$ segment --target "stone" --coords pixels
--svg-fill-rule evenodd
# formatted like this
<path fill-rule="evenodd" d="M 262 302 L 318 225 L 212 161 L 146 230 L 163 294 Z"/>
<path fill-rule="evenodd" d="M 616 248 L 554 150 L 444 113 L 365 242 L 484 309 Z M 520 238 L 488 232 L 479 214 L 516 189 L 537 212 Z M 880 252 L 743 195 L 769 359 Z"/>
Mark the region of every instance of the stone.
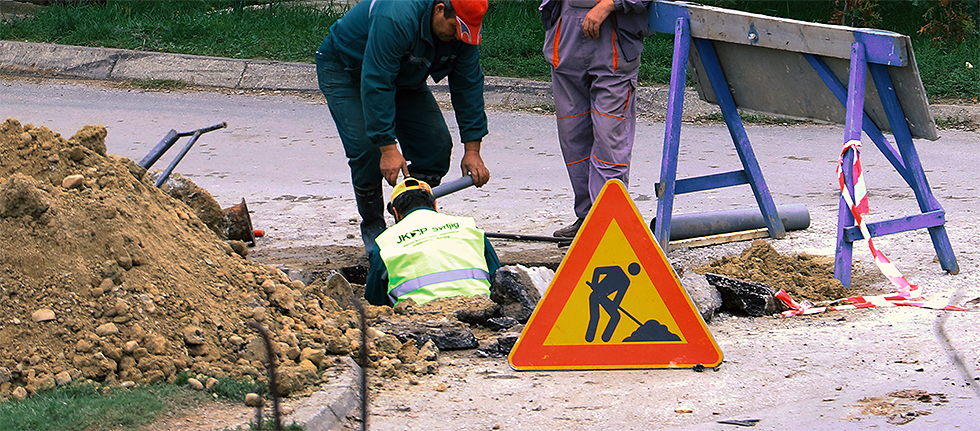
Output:
<path fill-rule="evenodd" d="M 298 366 L 284 366 L 279 368 L 278 373 L 278 383 L 280 395 L 285 397 L 300 392 L 308 385 L 316 381 L 317 377 L 315 371 L 306 367 Z"/>
<path fill-rule="evenodd" d="M 0 367 L 0 384 L 8 383 L 11 379 L 11 372 L 5 367 Z"/>
<path fill-rule="evenodd" d="M 479 343 L 468 326 L 459 322 L 444 321 L 432 322 L 420 322 L 404 319 L 405 320 L 392 321 L 386 320 L 377 325 L 383 332 L 394 335 L 403 343 L 413 340 L 417 343 L 423 343 L 430 340 L 441 350 L 457 350 L 472 349 L 478 347 Z"/>
<path fill-rule="evenodd" d="M 323 295 L 332 299 L 343 309 L 354 309 L 353 299 L 354 296 L 352 288 L 347 279 L 339 272 L 334 271 L 330 274 L 322 285 L 321 292 Z"/>
<path fill-rule="evenodd" d="M 157 334 L 153 334 L 146 337 L 146 339 L 144 340 L 146 351 L 152 355 L 160 355 L 165 353 L 167 349 L 169 344 L 166 338 Z"/>
<path fill-rule="evenodd" d="M 262 397 L 255 393 L 247 393 L 244 401 L 246 406 L 251 407 L 258 407 L 262 405 L 263 401 Z"/>
<path fill-rule="evenodd" d="M 299 356 L 301 361 L 309 360 L 319 368 L 323 364 L 326 359 L 326 355 L 323 349 L 303 348 Z"/>
<path fill-rule="evenodd" d="M 26 399 L 28 395 L 28 394 L 27 390 L 23 387 L 18 387 L 12 391 L 12 396 L 16 399 L 20 401 L 22 401 Z"/>
<path fill-rule="evenodd" d="M 722 298 L 720 292 L 707 281 L 706 277 L 695 273 L 692 271 L 685 271 L 685 275 L 680 280 L 681 284 L 691 299 L 706 323 L 710 322 L 717 310 L 721 308 L 722 304 Z"/>
<path fill-rule="evenodd" d="M 126 342 L 123 348 L 123 350 L 126 354 L 131 355 L 139 348 L 139 343 L 136 341 L 132 340 Z"/>
<path fill-rule="evenodd" d="M 72 381 L 72 377 L 68 371 L 62 371 L 54 376 L 56 385 L 59 386 L 64 386 L 70 384 Z"/>
<path fill-rule="evenodd" d="M 54 311 L 49 309 L 43 308 L 32 313 L 32 320 L 35 322 L 43 322 L 48 321 L 55 320 L 56 317 Z"/>
<path fill-rule="evenodd" d="M 722 305 L 721 309 L 757 317 L 775 314 L 778 310 L 777 303 L 773 290 L 768 286 L 761 283 L 744 281 L 711 273 L 705 275 L 707 282 L 719 290 L 722 300 Z"/>
<path fill-rule="evenodd" d="M 84 175 L 74 174 L 76 175 L 70 175 L 65 177 L 62 182 L 62 187 L 66 189 L 73 189 L 82 187 L 84 183 Z"/>
<path fill-rule="evenodd" d="M 36 220 L 49 210 L 52 201 L 49 195 L 40 189 L 41 185 L 38 181 L 31 177 L 20 173 L 14 173 L 7 181 L 0 186 L 0 217 L 7 218 L 16 218 L 26 216 Z"/>
<path fill-rule="evenodd" d="M 483 325 L 492 330 L 497 331 L 510 328 L 520 324 L 517 320 L 511 317 L 495 317 L 487 320 Z"/>
<path fill-rule="evenodd" d="M 107 323 L 102 325 L 101 325 L 96 328 L 96 334 L 100 336 L 105 336 L 117 334 L 119 333 L 119 329 L 117 327 L 114 323 Z"/>
<path fill-rule="evenodd" d="M 191 325 L 183 328 L 182 332 L 185 344 L 193 346 L 205 344 L 204 331 L 200 328 L 196 326 Z"/>
<path fill-rule="evenodd" d="M 500 336 L 491 344 L 486 348 L 477 350 L 476 355 L 479 357 L 489 357 L 498 358 L 507 357 L 520 336 L 520 332 L 511 332 Z"/>
<path fill-rule="evenodd" d="M 500 305 L 494 302 L 486 295 L 480 295 L 471 298 L 465 305 L 465 307 L 456 311 L 455 316 L 459 321 L 486 326 L 486 321 L 499 315 L 500 309 Z"/>
<path fill-rule="evenodd" d="M 260 286 L 266 294 L 271 294 L 275 292 L 277 288 L 276 284 L 273 280 L 269 279 L 267 279 Z"/>
<path fill-rule="evenodd" d="M 187 381 L 189 387 L 192 389 L 200 391 L 204 389 L 204 384 L 197 379 L 195 378 L 189 378 Z"/>
<path fill-rule="evenodd" d="M 208 378 L 204 384 L 206 389 L 209 390 L 213 389 L 219 382 L 216 378 L 210 377 L 212 378 Z"/>
<path fill-rule="evenodd" d="M 501 315 L 511 317 L 525 324 L 541 298 L 541 293 L 535 283 L 535 278 L 540 278 L 538 271 L 531 271 L 527 268 L 520 265 L 500 267 L 495 274 L 494 280 L 490 288 L 491 292 L 490 298 L 495 302 L 501 305 Z"/>

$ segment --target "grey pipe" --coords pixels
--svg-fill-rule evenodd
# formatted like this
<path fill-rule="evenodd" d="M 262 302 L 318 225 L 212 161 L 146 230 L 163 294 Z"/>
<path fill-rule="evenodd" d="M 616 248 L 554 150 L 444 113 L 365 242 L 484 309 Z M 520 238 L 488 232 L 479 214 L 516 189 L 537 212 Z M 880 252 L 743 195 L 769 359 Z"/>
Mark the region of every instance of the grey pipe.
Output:
<path fill-rule="evenodd" d="M 468 175 L 447 183 L 442 184 L 433 188 L 432 191 L 433 196 L 437 199 L 444 196 L 466 188 L 472 186 L 474 183 L 472 176 Z"/>
<path fill-rule="evenodd" d="M 743 231 L 767 227 L 759 207 L 742 209 L 715 211 L 675 215 L 671 217 L 670 230 L 670 240 L 678 240 L 726 233 Z M 807 208 L 802 204 L 777 205 L 776 209 L 779 217 L 782 221 L 786 230 L 802 230 L 808 228 L 810 223 L 810 217 Z M 651 231 L 655 227 L 656 217 L 650 221 Z"/>

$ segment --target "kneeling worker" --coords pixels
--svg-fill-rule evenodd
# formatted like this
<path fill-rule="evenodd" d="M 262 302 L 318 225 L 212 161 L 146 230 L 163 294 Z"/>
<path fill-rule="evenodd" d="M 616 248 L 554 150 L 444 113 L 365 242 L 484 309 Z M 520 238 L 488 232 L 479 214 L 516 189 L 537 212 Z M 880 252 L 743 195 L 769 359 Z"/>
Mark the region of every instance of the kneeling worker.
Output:
<path fill-rule="evenodd" d="M 493 274 L 501 265 L 495 252 L 482 230 L 477 228 L 472 218 L 446 215 L 437 212 L 434 198 L 429 184 L 412 178 L 407 178 L 393 188 L 391 206 L 397 224 L 388 228 L 377 237 L 376 246 L 368 250 L 370 268 L 365 287 L 365 297 L 372 305 L 393 305 L 410 298 L 420 305 L 441 297 L 488 295 Z"/>

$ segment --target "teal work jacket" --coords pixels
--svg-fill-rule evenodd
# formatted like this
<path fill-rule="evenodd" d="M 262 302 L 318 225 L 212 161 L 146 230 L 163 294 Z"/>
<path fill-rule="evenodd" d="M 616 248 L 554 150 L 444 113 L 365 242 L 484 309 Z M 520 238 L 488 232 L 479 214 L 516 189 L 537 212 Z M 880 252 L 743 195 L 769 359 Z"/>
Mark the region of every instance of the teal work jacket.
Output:
<path fill-rule="evenodd" d="M 488 133 L 483 93 L 484 75 L 479 62 L 479 47 L 458 41 L 444 42 L 433 35 L 431 27 L 433 0 L 364 0 L 356 5 L 331 27 L 329 34 L 323 41 L 316 54 L 328 58 L 339 58 L 348 70 L 360 75 L 360 88 L 366 132 L 372 143 L 381 146 L 395 144 L 395 102 L 398 90 L 427 88 L 426 80 L 430 75 L 436 83 L 448 77 L 451 99 L 462 142 L 477 141 Z"/>

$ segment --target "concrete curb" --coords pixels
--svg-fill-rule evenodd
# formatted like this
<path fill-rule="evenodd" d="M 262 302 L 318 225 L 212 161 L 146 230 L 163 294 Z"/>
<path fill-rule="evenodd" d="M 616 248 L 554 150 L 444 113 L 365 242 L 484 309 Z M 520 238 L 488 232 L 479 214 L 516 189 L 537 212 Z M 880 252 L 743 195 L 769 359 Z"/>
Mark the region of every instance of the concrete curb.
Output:
<path fill-rule="evenodd" d="M 336 431 L 342 429 L 347 422 L 347 416 L 360 416 L 359 412 L 361 396 L 359 392 L 361 369 L 353 359 L 347 356 L 339 357 L 340 363 L 340 371 L 338 375 L 330 379 L 333 383 L 322 385 L 318 391 L 309 396 L 298 400 L 291 405 L 293 412 L 284 417 L 283 423 L 288 424 L 294 422 L 301 424 L 309 431 Z"/>
<path fill-rule="evenodd" d="M 115 49 L 9 41 L 0 41 L 0 73 L 19 75 L 65 77 L 99 80 L 171 80 L 209 87 L 249 90 L 274 90 L 319 93 L 314 64 L 235 59 Z M 490 106 L 527 107 L 546 107 L 553 104 L 550 83 L 511 78 L 487 77 L 485 84 L 486 103 Z M 637 110 L 642 115 L 663 116 L 667 106 L 667 88 L 642 87 L 637 90 Z M 691 118 L 717 111 L 717 107 L 700 100 L 693 90 L 685 93 L 685 118 Z M 430 86 L 440 102 L 449 102 L 448 86 L 444 81 L 439 84 L 430 81 Z"/>
<path fill-rule="evenodd" d="M 173 80 L 208 87 L 248 90 L 288 91 L 319 93 L 314 64 L 237 59 L 116 49 L 9 41 L 0 41 L 0 74 L 66 77 L 100 80 Z M 487 77 L 485 83 L 485 99 L 488 106 L 501 107 L 545 108 L 553 104 L 550 83 L 513 78 Z M 666 87 L 638 87 L 637 92 L 637 110 L 640 115 L 663 119 L 666 111 L 669 91 Z M 931 105 L 930 109 L 935 119 L 957 124 L 980 125 L 980 104 L 959 105 Z M 693 88 L 684 94 L 684 119 L 688 120 L 719 111 L 717 106 L 700 100 Z M 448 84 L 444 81 L 439 84 L 429 81 L 430 85 L 438 101 L 449 103 Z"/>

